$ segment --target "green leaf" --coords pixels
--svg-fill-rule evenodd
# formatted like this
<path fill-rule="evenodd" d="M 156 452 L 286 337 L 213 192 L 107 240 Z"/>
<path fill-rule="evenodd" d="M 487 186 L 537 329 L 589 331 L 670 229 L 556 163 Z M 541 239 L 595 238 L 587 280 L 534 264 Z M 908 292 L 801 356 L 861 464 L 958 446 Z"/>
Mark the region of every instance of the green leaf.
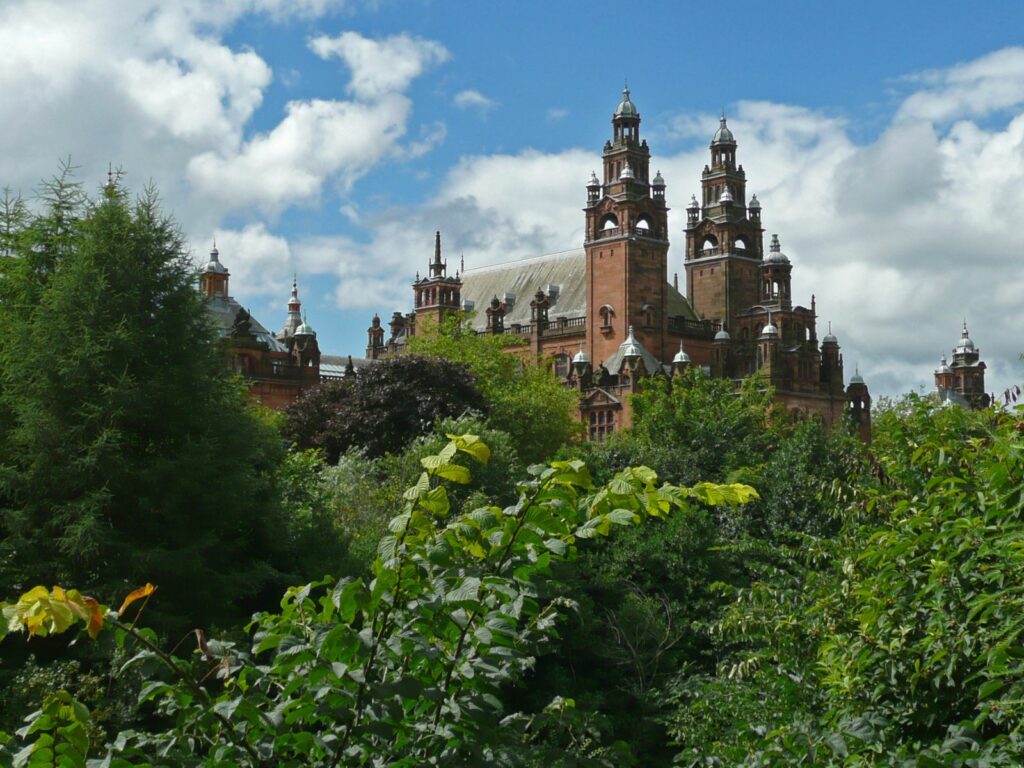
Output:
<path fill-rule="evenodd" d="M 471 480 L 471 476 L 468 469 L 459 465 L 453 464 L 444 464 L 436 469 L 434 474 L 439 477 L 459 484 L 468 484 Z"/>

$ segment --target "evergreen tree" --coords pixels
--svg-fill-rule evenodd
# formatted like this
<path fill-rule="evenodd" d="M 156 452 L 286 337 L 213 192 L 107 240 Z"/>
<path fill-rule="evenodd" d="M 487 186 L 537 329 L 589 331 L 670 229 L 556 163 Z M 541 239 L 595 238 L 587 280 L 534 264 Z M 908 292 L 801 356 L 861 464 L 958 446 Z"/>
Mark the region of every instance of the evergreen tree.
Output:
<path fill-rule="evenodd" d="M 160 211 L 155 193 L 149 189 L 133 204 L 118 179 L 112 180 L 92 202 L 66 174 L 45 186 L 39 213 L 28 215 L 23 206 L 8 201 L 0 228 L 3 270 L 0 283 L 0 581 L 11 585 L 66 582 L 82 584 L 107 598 L 123 592 L 126 586 L 150 581 L 159 585 L 164 622 L 200 621 L 240 602 L 275 582 L 274 503 L 268 468 L 279 459 L 280 444 L 247 407 L 243 388 L 228 375 L 178 227 Z"/>

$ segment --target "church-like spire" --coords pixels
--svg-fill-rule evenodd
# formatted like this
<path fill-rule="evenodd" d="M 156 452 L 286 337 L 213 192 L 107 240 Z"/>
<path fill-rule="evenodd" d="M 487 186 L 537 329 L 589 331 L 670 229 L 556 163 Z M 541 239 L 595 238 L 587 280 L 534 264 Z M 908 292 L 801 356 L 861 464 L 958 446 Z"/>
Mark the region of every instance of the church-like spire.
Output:
<path fill-rule="evenodd" d="M 297 280 L 297 276 L 293 274 L 293 280 L 290 297 L 288 303 L 288 313 L 286 321 L 281 333 L 282 338 L 294 335 L 298 327 L 302 324 L 303 320 L 301 310 L 301 303 L 298 295 Z"/>
<path fill-rule="evenodd" d="M 429 266 L 429 277 L 441 277 L 445 275 L 446 267 L 441 258 L 441 234 L 439 230 L 435 232 L 435 238 L 434 255 L 433 260 Z"/>

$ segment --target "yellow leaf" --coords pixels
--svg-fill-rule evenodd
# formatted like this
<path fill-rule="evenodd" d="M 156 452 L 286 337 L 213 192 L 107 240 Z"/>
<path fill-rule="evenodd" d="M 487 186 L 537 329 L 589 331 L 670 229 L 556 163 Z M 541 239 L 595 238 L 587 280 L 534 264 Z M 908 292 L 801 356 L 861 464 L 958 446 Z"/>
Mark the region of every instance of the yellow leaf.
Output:
<path fill-rule="evenodd" d="M 147 597 L 156 591 L 156 587 L 150 583 L 147 583 L 145 586 L 138 588 L 127 595 L 118 611 L 119 615 L 123 614 L 126 608 L 139 599 Z"/>

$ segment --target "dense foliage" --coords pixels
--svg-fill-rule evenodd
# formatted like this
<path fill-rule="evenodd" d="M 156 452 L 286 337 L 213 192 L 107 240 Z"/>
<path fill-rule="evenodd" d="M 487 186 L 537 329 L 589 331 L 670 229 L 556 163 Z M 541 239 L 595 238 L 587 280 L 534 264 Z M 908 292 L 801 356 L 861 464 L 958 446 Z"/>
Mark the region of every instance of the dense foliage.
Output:
<path fill-rule="evenodd" d="M 845 521 L 839 534 L 794 554 L 788 570 L 733 592 L 735 603 L 717 627 L 724 648 L 731 649 L 716 678 L 677 694 L 681 709 L 671 718 L 671 730 L 685 749 L 684 765 L 935 766 L 1018 766 L 1024 758 L 1021 700 L 1024 569 L 1021 562 L 1024 500 L 1024 422 L 1006 413 L 938 408 L 913 397 L 900 412 L 885 413 L 876 425 L 875 473 L 881 481 L 838 490 Z M 703 721 L 694 718 L 695 710 L 705 712 Z"/>
<path fill-rule="evenodd" d="M 756 766 L 977 768 L 1024 765 L 1024 419 L 1019 412 L 946 408 L 913 396 L 875 411 L 874 444 L 865 447 L 839 423 L 829 430 L 777 407 L 761 379 L 735 386 L 692 370 L 674 378 L 651 377 L 633 400 L 634 425 L 602 443 L 576 442 L 575 394 L 501 337 L 477 336 L 458 318 L 413 340 L 415 356 L 369 369 L 296 405 L 286 422 L 247 407 L 242 386 L 228 376 L 174 225 L 160 215 L 152 194 L 132 203 L 115 180 L 92 202 L 64 178 L 47 186 L 37 213 L 10 197 L 0 207 L 0 581 L 7 587 L 0 633 L 26 633 L 31 641 L 0 646 L 0 766 L 259 765 Z M 129 593 L 116 612 L 101 604 Z M 96 640 L 68 643 L 75 629 Z"/>
<path fill-rule="evenodd" d="M 280 519 L 270 477 L 282 454 L 275 430 L 249 410 L 241 384 L 228 377 L 211 329 L 180 232 L 160 211 L 155 195 L 149 191 L 133 202 L 115 179 L 94 202 L 65 176 L 46 185 L 36 213 L 11 198 L 0 212 L 0 551 L 0 582 L 12 588 L 44 581 L 73 583 L 106 600 L 134 581 L 158 580 L 166 592 L 154 616 L 166 624 L 205 622 L 239 609 L 270 585 L 279 590 L 291 561 L 274 534 Z"/>
<path fill-rule="evenodd" d="M 465 365 L 476 378 L 476 385 L 484 397 L 492 426 L 510 435 L 521 458 L 527 463 L 544 460 L 581 432 L 577 413 L 578 393 L 563 386 L 543 360 L 539 365 L 524 348 L 522 355 L 508 353 L 507 348 L 520 340 L 500 335 L 476 334 L 464 318 L 451 315 L 437 330 L 429 328 L 410 339 L 410 348 L 414 354 L 457 362 Z"/>
<path fill-rule="evenodd" d="M 449 360 L 416 356 L 402 356 L 365 367 L 354 374 L 311 390 L 286 409 L 286 418 L 283 428 L 284 435 L 302 449 L 319 449 L 332 465 L 350 448 L 358 448 L 371 457 L 398 452 L 414 438 L 429 431 L 437 420 L 463 414 L 468 411 L 485 412 L 487 407 L 473 376 L 464 365 Z"/>
<path fill-rule="evenodd" d="M 602 488 L 595 488 L 583 463 L 569 460 L 533 468 L 528 479 L 518 484 L 519 501 L 504 508 L 454 509 L 442 479 L 462 485 L 471 478 L 459 455 L 486 463 L 491 452 L 475 435 L 456 436 L 437 454 L 422 459 L 422 475 L 405 493 L 404 511 L 391 520 L 370 577 L 289 589 L 278 612 L 257 616 L 248 643 L 216 642 L 200 637 L 194 658 L 177 658 L 156 648 L 151 636 L 124 624 L 121 618 L 135 601 L 151 597 L 151 585 L 131 593 L 116 614 L 77 592 L 39 587 L 3 609 L 6 630 L 42 635 L 64 632 L 81 620 L 93 636 L 113 625 L 122 644 L 130 639 L 144 646 L 127 667 L 161 661 L 167 675 L 154 675 L 139 695 L 169 721 L 167 729 L 122 733 L 104 748 L 110 765 L 334 766 L 339 765 L 535 765 L 557 756 L 561 765 L 618 765 L 613 753 L 535 741 L 537 733 L 555 732 L 572 702 L 557 698 L 540 713 L 509 713 L 501 702 L 504 687 L 520 683 L 570 601 L 539 599 L 554 566 L 574 558 L 577 542 L 608 535 L 614 528 L 662 518 L 691 503 L 743 503 L 754 494 L 747 486 L 700 484 L 691 488 L 657 485 L 655 473 L 645 468 L 627 469 Z M 22 759 L 50 759 L 59 751 L 69 766 L 85 765 L 89 711 L 62 692 L 47 700 L 20 733 Z"/>

